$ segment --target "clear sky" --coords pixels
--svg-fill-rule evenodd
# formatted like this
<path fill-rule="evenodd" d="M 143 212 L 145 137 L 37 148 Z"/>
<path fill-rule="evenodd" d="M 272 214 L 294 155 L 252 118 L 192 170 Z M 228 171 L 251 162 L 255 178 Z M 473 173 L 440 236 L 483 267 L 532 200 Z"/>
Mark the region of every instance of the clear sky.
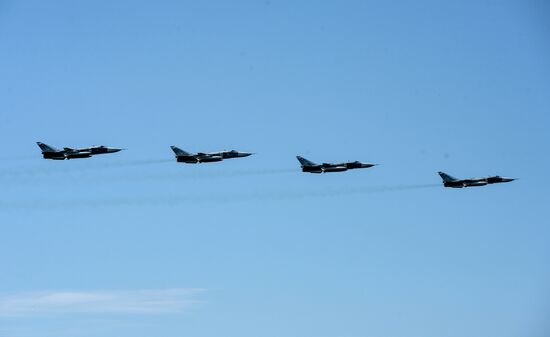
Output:
<path fill-rule="evenodd" d="M 0 337 L 146 336 L 243 337 L 545 337 L 550 331 L 550 234 L 549 221 L 550 5 L 545 1 L 425 1 L 25 1 L 0 1 L 0 192 Z M 99 144 L 127 148 L 120 153 L 79 160 L 43 161 L 36 140 L 58 147 L 80 147 Z M 251 157 L 195 166 L 174 163 L 170 144 L 191 151 L 239 150 L 257 153 Z M 318 162 L 358 160 L 381 164 L 370 169 L 320 175 L 300 173 L 297 154 Z M 459 190 L 442 188 L 437 170 L 462 178 L 498 174 L 520 179 L 511 183 Z"/>

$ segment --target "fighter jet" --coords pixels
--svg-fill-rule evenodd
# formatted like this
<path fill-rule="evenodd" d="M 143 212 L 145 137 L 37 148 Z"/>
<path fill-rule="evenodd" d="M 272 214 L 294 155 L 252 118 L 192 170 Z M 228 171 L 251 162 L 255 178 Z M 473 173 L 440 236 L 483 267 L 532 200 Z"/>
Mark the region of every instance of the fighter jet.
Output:
<path fill-rule="evenodd" d="M 347 171 L 348 169 L 369 168 L 375 166 L 375 164 L 363 163 L 358 161 L 341 163 L 333 164 L 335 163 L 329 163 L 317 164 L 306 159 L 300 156 L 296 156 L 301 165 L 302 172 L 316 173 L 337 172 Z"/>
<path fill-rule="evenodd" d="M 514 178 L 507 178 L 499 176 L 491 176 L 483 178 L 457 179 L 443 172 L 437 172 L 443 180 L 443 185 L 446 187 L 456 188 L 471 187 L 480 186 L 484 186 L 488 184 L 501 183 L 514 181 Z"/>
<path fill-rule="evenodd" d="M 246 157 L 252 155 L 252 153 L 243 152 L 239 152 L 235 150 L 206 153 L 199 152 L 195 154 L 189 153 L 175 146 L 171 146 L 171 148 L 175 154 L 177 162 L 180 162 L 192 164 L 200 163 L 217 162 L 221 161 L 225 159 L 237 158 Z"/>
<path fill-rule="evenodd" d="M 80 158 L 88 158 L 94 155 L 119 152 L 123 149 L 103 146 L 95 146 L 83 148 L 72 148 L 64 147 L 63 150 L 60 150 L 48 145 L 41 142 L 36 142 L 42 151 L 43 158 L 46 159 L 60 160 Z"/>

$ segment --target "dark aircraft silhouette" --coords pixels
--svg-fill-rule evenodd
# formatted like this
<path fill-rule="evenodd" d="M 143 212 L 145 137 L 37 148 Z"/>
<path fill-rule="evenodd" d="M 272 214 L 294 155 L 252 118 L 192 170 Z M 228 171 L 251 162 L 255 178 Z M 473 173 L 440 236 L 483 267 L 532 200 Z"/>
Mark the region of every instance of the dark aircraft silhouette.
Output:
<path fill-rule="evenodd" d="M 246 157 L 252 155 L 252 153 L 243 152 L 239 152 L 234 150 L 229 151 L 225 151 L 206 153 L 202 153 L 200 152 L 195 154 L 189 153 L 175 146 L 171 146 L 171 150 L 172 149 L 178 162 L 188 163 L 193 164 L 199 163 L 218 162 L 226 159 Z"/>
<path fill-rule="evenodd" d="M 346 171 L 350 169 L 369 168 L 375 166 L 375 164 L 363 163 L 358 161 L 341 163 L 333 164 L 335 163 L 329 163 L 317 164 L 310 161 L 300 156 L 296 156 L 301 165 L 302 172 L 317 173 L 335 172 L 339 172 Z"/>
<path fill-rule="evenodd" d="M 488 184 L 501 183 L 514 181 L 515 179 L 511 178 L 507 178 L 498 176 L 491 176 L 483 178 L 458 179 L 457 179 L 443 172 L 438 172 L 442 179 L 443 179 L 443 183 L 445 187 L 457 188 L 469 187 L 484 186 Z"/>
<path fill-rule="evenodd" d="M 81 148 L 77 149 L 65 147 L 61 150 L 55 148 L 41 142 L 36 142 L 42 151 L 43 158 L 46 159 L 60 160 L 80 158 L 88 158 L 94 155 L 112 153 L 118 152 L 123 149 L 103 146 L 94 146 L 85 148 Z"/>

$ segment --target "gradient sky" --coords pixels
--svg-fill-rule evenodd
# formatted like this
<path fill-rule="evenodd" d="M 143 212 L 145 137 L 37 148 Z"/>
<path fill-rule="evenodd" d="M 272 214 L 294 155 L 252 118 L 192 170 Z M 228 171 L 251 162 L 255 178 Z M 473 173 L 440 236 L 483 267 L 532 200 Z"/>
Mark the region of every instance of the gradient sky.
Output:
<path fill-rule="evenodd" d="M 550 6 L 544 1 L 278 1 L 5 1 L 0 1 L 0 135 L 4 149 L 0 154 L 0 337 L 146 336 L 243 337 L 545 337 L 550 332 L 550 250 L 548 160 L 550 114 Z M 43 161 L 36 140 L 58 147 L 80 147 L 99 144 L 127 148 L 119 153 L 80 160 Z M 251 157 L 195 166 L 174 163 L 170 144 L 191 151 L 234 149 L 257 153 Z M 321 175 L 301 173 L 295 157 L 298 153 L 316 162 L 359 160 L 381 164 L 371 169 Z M 520 178 L 516 182 L 469 189 L 443 189 L 437 170 L 462 178 L 496 174 Z"/>

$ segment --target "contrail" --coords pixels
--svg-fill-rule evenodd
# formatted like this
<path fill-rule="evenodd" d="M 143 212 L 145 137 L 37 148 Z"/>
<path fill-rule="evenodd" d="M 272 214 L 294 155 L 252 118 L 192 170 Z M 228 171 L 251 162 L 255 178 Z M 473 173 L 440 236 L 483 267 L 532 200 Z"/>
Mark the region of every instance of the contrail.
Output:
<path fill-rule="evenodd" d="M 222 178 L 230 178 L 248 176 L 260 176 L 284 174 L 297 172 L 295 168 L 282 168 L 280 169 L 249 169 L 221 170 L 209 171 L 211 170 L 199 171 L 198 169 L 189 171 L 183 169 L 179 172 L 154 172 L 137 175 L 130 175 L 130 174 L 118 176 L 105 177 L 104 183 L 120 182 L 135 181 L 144 182 L 142 181 L 178 180 Z"/>
<path fill-rule="evenodd" d="M 34 176 L 43 175 L 62 174 L 74 172 L 86 172 L 107 169 L 126 168 L 126 167 L 150 165 L 173 162 L 173 159 L 150 159 L 148 160 L 129 160 L 110 162 L 95 163 L 84 166 L 65 166 L 70 163 L 62 162 L 58 163 L 57 167 L 33 167 L 25 166 L 6 168 L 0 169 L 0 177 L 8 177 L 8 178 L 20 176 Z"/>
<path fill-rule="evenodd" d="M 26 154 L 28 155 L 19 155 L 11 156 L 3 157 L 5 156 L 0 157 L 0 163 L 5 163 L 13 161 L 18 161 L 35 159 L 36 157 L 36 155 L 30 155 Z"/>
<path fill-rule="evenodd" d="M 145 159 L 129 160 L 110 162 L 101 163 L 101 165 L 97 165 L 98 167 L 103 168 L 119 168 L 123 167 L 136 166 L 151 165 L 164 163 L 173 162 L 173 159 L 169 159 L 163 158 L 165 159 Z M 91 169 L 95 169 L 92 165 Z"/>
<path fill-rule="evenodd" d="M 126 174 L 108 175 L 102 175 L 100 179 L 94 180 L 94 184 L 111 184 L 121 182 L 173 180 L 223 178 L 229 178 L 245 176 L 257 176 L 274 175 L 299 172 L 294 168 L 254 169 L 249 169 L 205 170 L 203 171 L 198 168 L 194 168 L 189 170 L 181 166 L 180 172 L 162 172 L 156 171 L 148 173 L 134 174 L 127 172 Z M 89 182 L 87 173 L 94 172 L 98 168 L 87 168 L 83 170 L 72 168 L 53 171 L 48 170 L 37 172 L 36 170 L 10 171 L 4 172 L 0 171 L 0 178 L 5 177 L 9 178 L 38 176 L 50 174 L 71 174 L 71 179 L 56 181 L 56 184 L 63 183 L 77 184 L 81 183 L 85 184 Z M 155 160 L 147 161 L 143 160 L 123 163 L 113 163 L 99 169 L 120 168 L 125 168 L 131 166 L 138 166 L 158 164 L 168 162 L 163 160 Z M 48 180 L 41 180 L 31 181 L 28 179 L 10 181 L 17 184 L 46 184 L 51 182 Z M 167 161 L 172 163 L 172 160 Z"/>
<path fill-rule="evenodd" d="M 359 187 L 317 189 L 294 191 L 282 190 L 260 191 L 254 191 L 247 193 L 239 193 L 184 195 L 158 196 L 129 196 L 113 197 L 98 199 L 82 199 L 60 200 L 55 201 L 49 200 L 31 200 L 22 202 L 0 201 L 0 208 L 6 210 L 29 209 L 36 209 L 51 210 L 73 208 L 89 208 L 110 207 L 127 206 L 172 207 L 184 204 L 205 203 L 212 203 L 274 201 L 293 199 L 322 198 L 330 198 L 355 195 L 383 193 L 432 188 L 440 186 L 442 184 L 418 184 L 414 185 L 372 186 Z"/>

